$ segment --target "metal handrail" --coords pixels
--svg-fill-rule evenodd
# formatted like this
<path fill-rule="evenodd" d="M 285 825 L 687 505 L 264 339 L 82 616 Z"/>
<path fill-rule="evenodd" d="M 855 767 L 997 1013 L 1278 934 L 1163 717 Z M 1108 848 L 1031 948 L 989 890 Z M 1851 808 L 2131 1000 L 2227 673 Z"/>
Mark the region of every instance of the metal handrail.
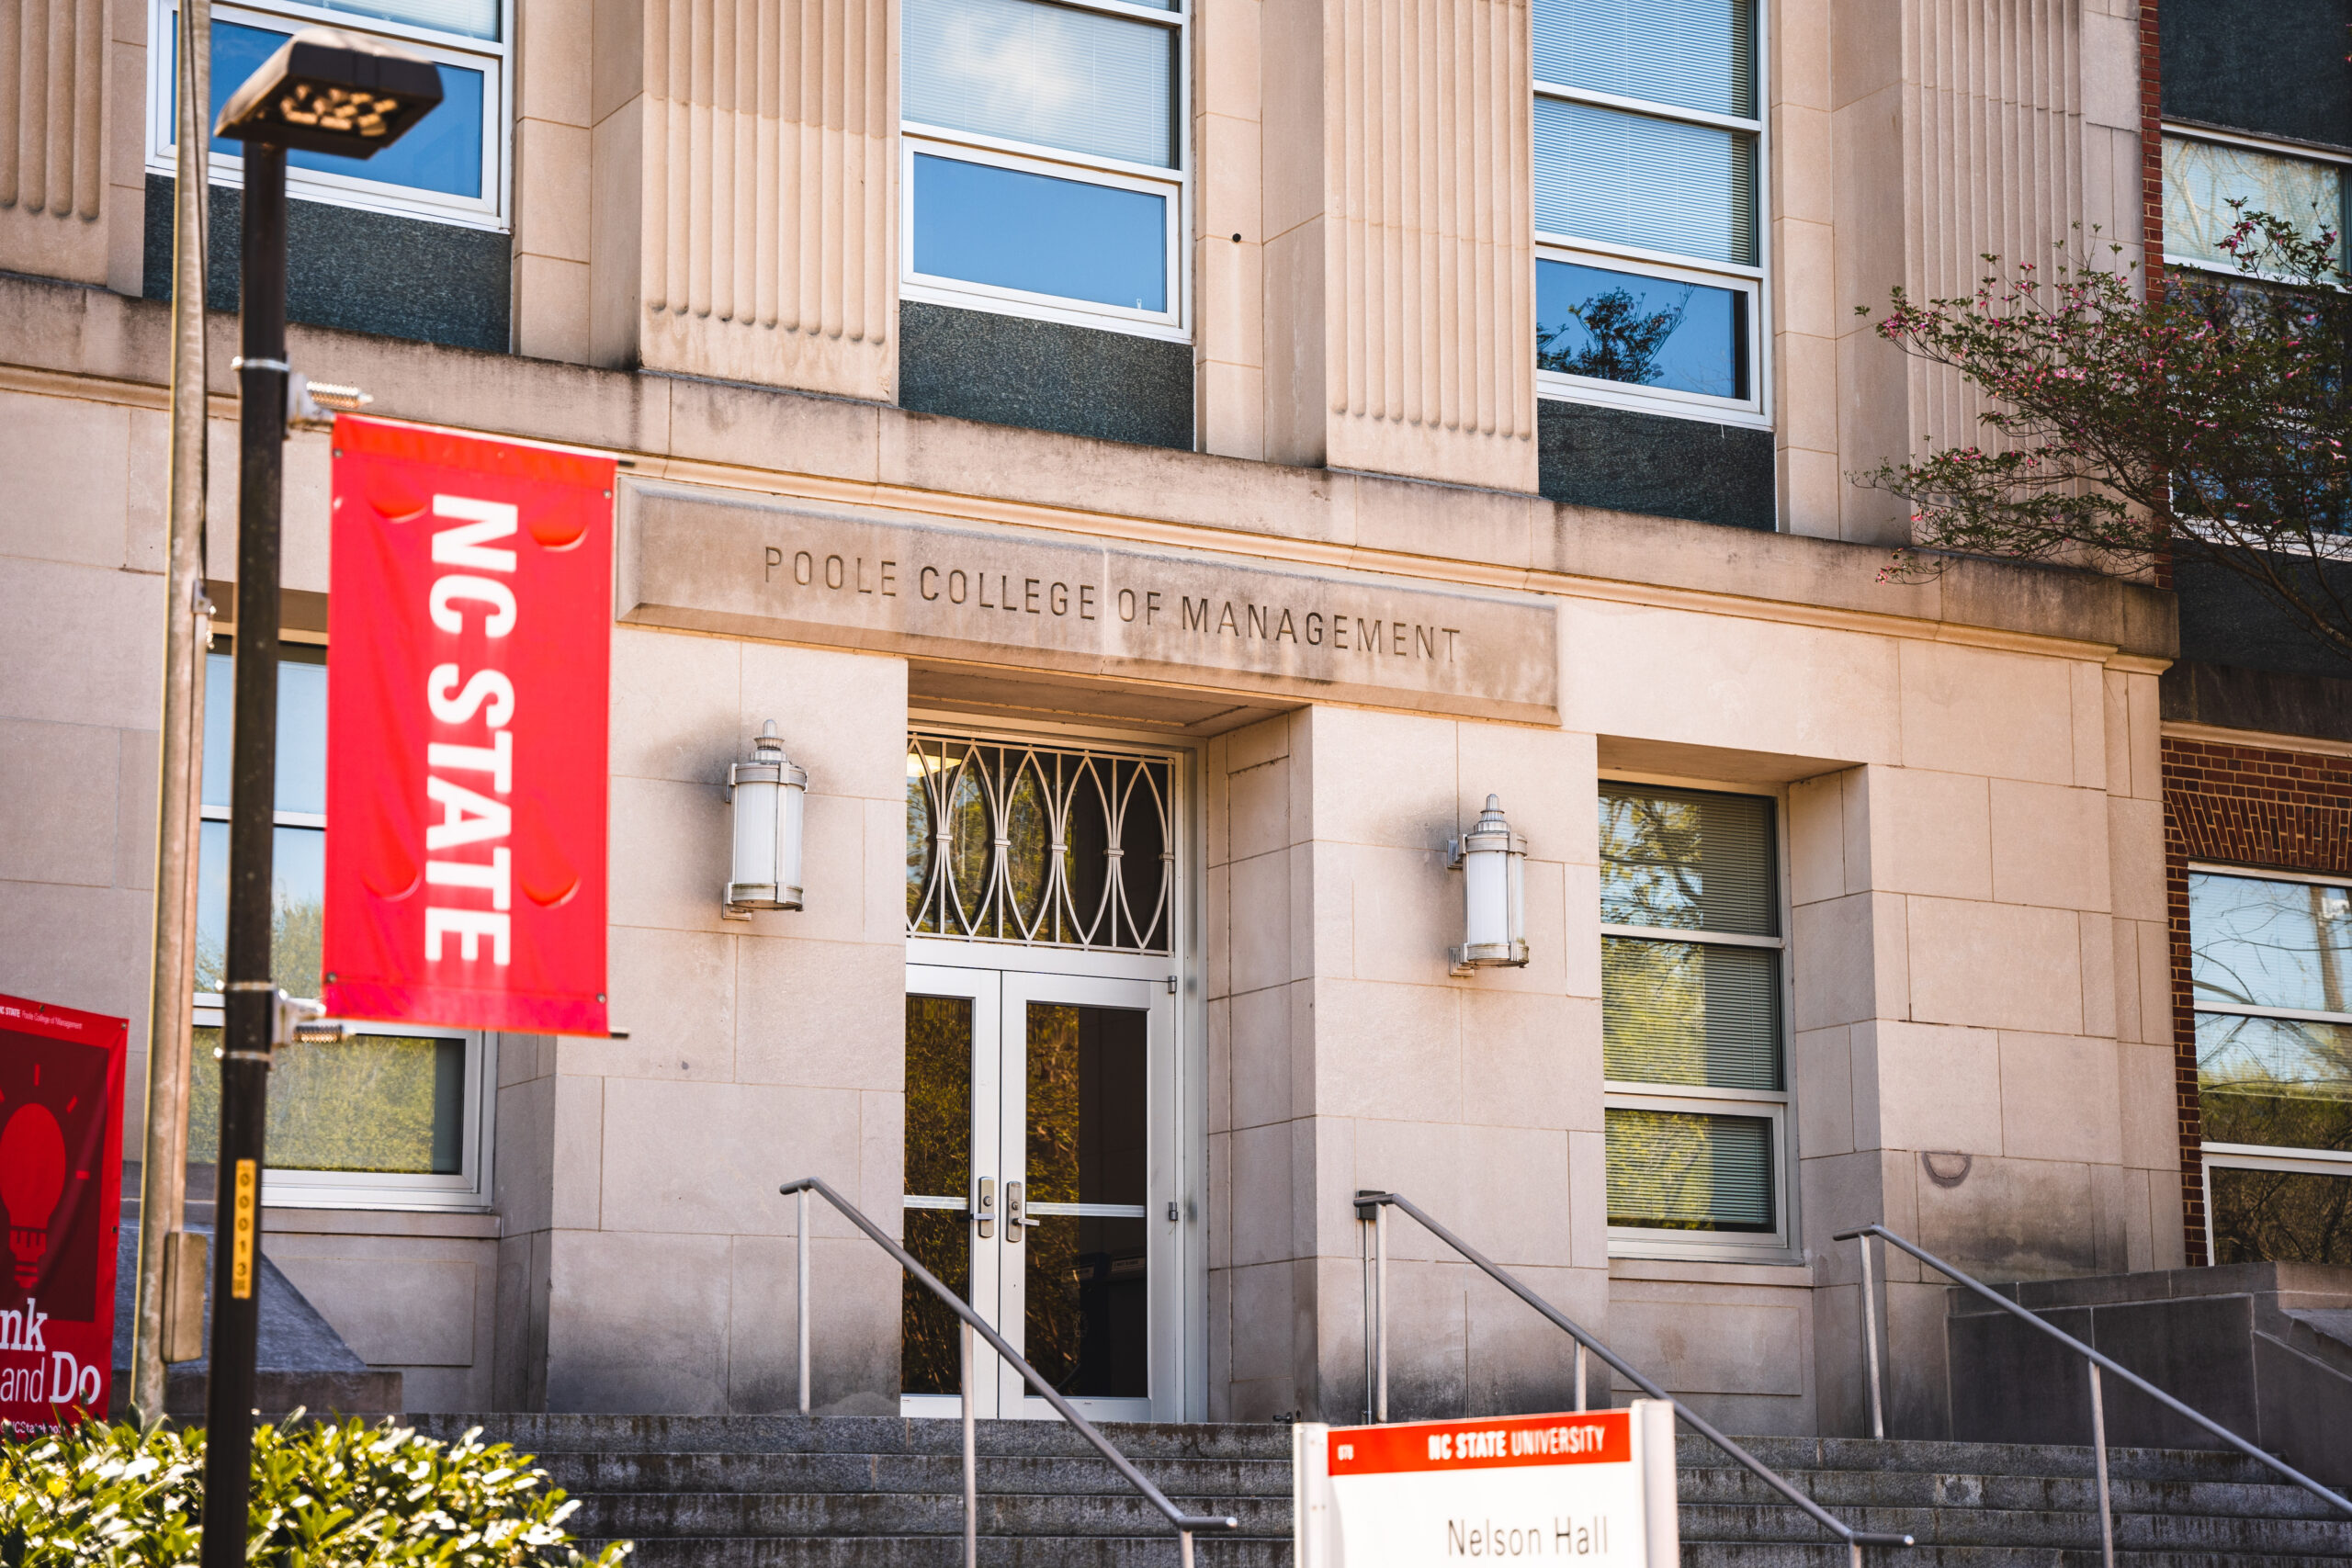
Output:
<path fill-rule="evenodd" d="M 2082 1355 L 2088 1364 L 2104 1562 L 2112 1568 L 2114 1554 L 2111 1506 L 2100 1371 L 2108 1371 L 2334 1506 L 2352 1515 L 2352 1502 L 2236 1435 L 2165 1392 L 1978 1280 L 1874 1222 L 1857 1229 L 1835 1234 L 1833 1240 L 1858 1240 L 1860 1244 L 1864 1290 L 1863 1312 L 1874 1430 L 1883 1435 L 1883 1424 L 1868 1238 L 1873 1235 L 1899 1248 Z"/>
<path fill-rule="evenodd" d="M 1360 1220 L 1376 1223 L 1381 1210 L 1388 1205 L 1402 1210 L 1467 1260 L 1574 1338 L 1579 1347 L 1579 1375 L 1583 1352 L 1590 1352 L 1653 1398 L 1669 1404 L 1679 1418 L 1849 1545 L 1854 1568 L 1860 1567 L 1863 1544 L 1912 1546 L 1916 1541 L 1911 1535 L 1859 1530 L 1834 1517 L 1799 1489 L 1624 1360 L 1588 1331 L 1408 1199 L 1397 1193 L 1360 1190 L 1353 1200 Z M 1382 1267 L 1380 1416 L 1385 1419 L 1385 1225 L 1381 1225 Z"/>
<path fill-rule="evenodd" d="M 1062 1418 L 1085 1438 L 1179 1530 L 1182 1568 L 1193 1568 L 1193 1532 L 1201 1529 L 1238 1529 L 1238 1518 L 1232 1516 L 1194 1516 L 1184 1513 L 1106 1438 L 991 1325 L 859 1210 L 819 1178 L 808 1177 L 784 1183 L 778 1190 L 784 1195 L 800 1194 L 799 1296 L 800 1410 L 808 1410 L 808 1232 L 806 1194 L 814 1190 L 899 1262 L 905 1270 L 960 1318 L 967 1330 L 964 1359 L 964 1421 L 967 1563 L 973 1561 L 976 1509 L 969 1336 L 976 1333 L 1023 1376 Z"/>

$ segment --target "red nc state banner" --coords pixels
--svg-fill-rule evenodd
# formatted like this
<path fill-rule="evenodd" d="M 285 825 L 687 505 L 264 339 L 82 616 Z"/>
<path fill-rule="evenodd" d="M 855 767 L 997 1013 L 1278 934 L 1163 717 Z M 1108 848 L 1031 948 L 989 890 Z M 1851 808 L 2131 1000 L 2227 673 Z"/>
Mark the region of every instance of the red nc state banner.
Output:
<path fill-rule="evenodd" d="M 127 1021 L 0 995 L 0 1207 L 6 1210 L 6 1253 L 0 1255 L 0 1425 L 47 1427 L 107 1415 L 111 1386 L 119 1237 L 122 1118 Z"/>
<path fill-rule="evenodd" d="M 576 453 L 346 416 L 334 424 L 322 996 L 329 1016 L 544 1032 L 606 1034 L 606 760 L 614 461 Z"/>

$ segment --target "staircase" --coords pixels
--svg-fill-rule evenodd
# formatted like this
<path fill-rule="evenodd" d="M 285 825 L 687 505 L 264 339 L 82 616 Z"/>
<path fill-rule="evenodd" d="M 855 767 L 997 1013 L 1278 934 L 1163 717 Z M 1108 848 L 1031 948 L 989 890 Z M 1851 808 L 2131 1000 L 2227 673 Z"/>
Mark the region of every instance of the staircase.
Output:
<path fill-rule="evenodd" d="M 642 1568 L 958 1568 L 961 1542 L 960 1432 L 956 1422 L 782 1416 L 509 1416 L 417 1417 L 427 1434 L 452 1438 L 470 1425 L 537 1456 L 557 1483 L 585 1501 L 570 1524 L 583 1538 L 636 1540 Z M 1915 1549 L 1870 1549 L 1871 1568 L 2098 1568 L 2100 1551 L 2088 1448 L 1758 1438 L 1750 1449 L 1834 1512 L 1871 1529 L 1912 1532 Z M 2352 1556 L 2352 1523 L 2248 1460 L 2210 1451 L 2117 1449 L 2111 1451 L 2118 1568 L 2223 1568 L 2223 1564 L 2345 1564 Z M 984 1422 L 978 1426 L 979 1556 L 984 1568 L 1176 1568 L 1177 1544 L 1164 1519 L 1060 1422 Z M 1107 1426 L 1104 1432 L 1180 1505 L 1238 1517 L 1240 1531 L 1196 1537 L 1201 1568 L 1288 1568 L 1291 1485 L 1287 1427 L 1203 1424 Z M 1845 1548 L 1700 1438 L 1679 1442 L 1684 1568 L 1847 1568 Z"/>

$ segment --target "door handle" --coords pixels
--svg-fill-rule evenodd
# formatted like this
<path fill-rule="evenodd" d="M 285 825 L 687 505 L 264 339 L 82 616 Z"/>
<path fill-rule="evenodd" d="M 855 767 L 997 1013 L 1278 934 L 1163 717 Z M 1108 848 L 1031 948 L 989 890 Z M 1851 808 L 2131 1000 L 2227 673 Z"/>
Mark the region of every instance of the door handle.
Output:
<path fill-rule="evenodd" d="M 985 1239 L 992 1236 L 994 1229 L 995 1179 L 980 1178 L 978 1183 L 975 1213 L 978 1236 Z M 1012 1201 L 1017 1204 L 1017 1185 L 1013 1190 Z"/>
<path fill-rule="evenodd" d="M 1008 1181 L 1005 1185 L 1005 1214 L 1006 1238 L 1009 1244 L 1018 1244 L 1022 1239 L 1024 1229 L 1034 1222 L 1028 1221 L 1023 1213 L 1023 1183 L 1017 1181 Z"/>

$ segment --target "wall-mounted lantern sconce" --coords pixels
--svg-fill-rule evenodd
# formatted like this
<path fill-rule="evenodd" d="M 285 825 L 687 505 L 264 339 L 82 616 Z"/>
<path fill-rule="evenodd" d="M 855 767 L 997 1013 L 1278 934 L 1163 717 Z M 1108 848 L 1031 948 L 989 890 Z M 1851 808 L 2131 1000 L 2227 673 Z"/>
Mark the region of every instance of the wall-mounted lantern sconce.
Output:
<path fill-rule="evenodd" d="M 1495 795 L 1489 795 L 1481 816 L 1464 835 L 1449 842 L 1449 867 L 1464 873 L 1464 942 L 1450 950 L 1453 974 L 1462 975 L 1485 966 L 1525 966 L 1529 961 L 1524 916 L 1524 866 L 1527 840 L 1511 830 Z"/>
<path fill-rule="evenodd" d="M 753 742 L 753 758 L 729 765 L 727 795 L 732 805 L 732 869 L 721 912 L 726 919 L 748 919 L 752 910 L 797 910 L 803 907 L 802 869 L 804 803 L 808 774 L 787 759 L 772 719 Z"/>

